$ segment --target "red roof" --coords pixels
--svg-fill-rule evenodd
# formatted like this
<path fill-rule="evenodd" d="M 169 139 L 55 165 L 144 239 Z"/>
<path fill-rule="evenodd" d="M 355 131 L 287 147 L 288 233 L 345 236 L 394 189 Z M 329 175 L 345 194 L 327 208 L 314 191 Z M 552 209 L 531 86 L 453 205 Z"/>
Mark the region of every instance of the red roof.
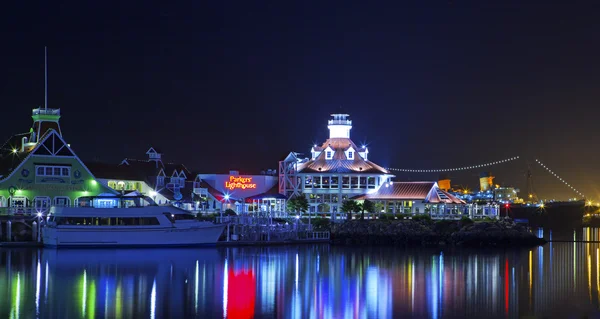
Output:
<path fill-rule="evenodd" d="M 364 152 L 366 149 L 360 149 L 348 138 L 330 138 L 320 147 L 315 147 L 314 150 L 321 152 L 315 159 L 298 165 L 298 172 L 303 173 L 322 173 L 326 172 L 333 173 L 361 173 L 390 174 L 387 170 L 376 164 L 362 158 L 358 152 Z M 347 159 L 345 151 L 351 147 L 356 151 L 352 159 Z M 333 150 L 332 159 L 326 159 L 326 152 L 323 151 L 329 147 Z"/>
<path fill-rule="evenodd" d="M 352 199 L 361 200 L 365 199 L 374 200 L 421 200 L 430 203 L 448 203 L 463 204 L 463 201 L 448 193 L 439 189 L 437 186 L 436 182 L 422 181 L 424 182 L 393 182 L 391 186 L 383 186 L 376 192 L 358 196 Z"/>
<path fill-rule="evenodd" d="M 377 192 L 358 196 L 354 199 L 363 199 L 386 200 L 413 200 L 417 199 L 426 200 L 436 183 L 434 182 L 393 182 L 391 186 L 386 187 L 385 185 L 381 186 Z"/>
<path fill-rule="evenodd" d="M 325 141 L 322 145 L 322 146 L 313 147 L 314 150 L 319 152 L 325 150 L 328 146 L 335 150 L 341 149 L 340 150 L 344 151 L 348 149 L 349 149 L 351 145 L 353 149 L 358 152 L 363 152 L 367 149 L 365 148 L 360 148 L 356 146 L 350 138 L 330 138 Z"/>

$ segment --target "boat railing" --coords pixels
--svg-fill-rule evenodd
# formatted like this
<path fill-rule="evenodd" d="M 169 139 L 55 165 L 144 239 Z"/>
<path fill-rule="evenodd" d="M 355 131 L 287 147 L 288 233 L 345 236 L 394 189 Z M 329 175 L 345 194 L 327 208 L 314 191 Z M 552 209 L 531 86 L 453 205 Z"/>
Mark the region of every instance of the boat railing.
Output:
<path fill-rule="evenodd" d="M 245 215 L 227 216 L 215 216 L 216 223 L 227 223 L 247 225 L 262 224 L 270 224 L 274 222 L 274 219 L 282 219 L 289 218 L 286 214 L 280 213 L 282 214 L 271 214 L 271 216 L 249 216 Z"/>
<path fill-rule="evenodd" d="M 24 207 L 0 207 L 0 216 L 37 216 L 39 212 L 43 215 L 47 215 L 49 211 L 49 207 L 47 208 Z"/>
<path fill-rule="evenodd" d="M 330 232 L 326 231 L 308 231 L 299 236 L 300 241 L 301 240 L 325 240 L 330 239 Z"/>

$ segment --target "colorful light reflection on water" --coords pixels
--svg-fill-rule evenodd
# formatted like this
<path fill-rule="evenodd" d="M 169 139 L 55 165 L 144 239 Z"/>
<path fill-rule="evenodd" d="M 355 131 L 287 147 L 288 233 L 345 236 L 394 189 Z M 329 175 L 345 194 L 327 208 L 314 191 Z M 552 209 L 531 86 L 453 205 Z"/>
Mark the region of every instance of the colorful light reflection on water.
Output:
<path fill-rule="evenodd" d="M 469 317 L 478 318 L 538 316 L 563 317 L 598 316 L 600 303 L 600 243 L 551 243 L 542 247 L 530 249 L 500 250 L 406 249 L 372 247 L 293 246 L 258 248 L 141 250 L 0 250 L 0 317 L 7 318 L 125 318 L 137 317 L 164 318 L 251 318 L 255 317 L 300 318 L 376 318 L 415 317 L 422 318 Z M 599 239 L 600 232 L 596 229 L 584 229 L 576 238 Z"/>

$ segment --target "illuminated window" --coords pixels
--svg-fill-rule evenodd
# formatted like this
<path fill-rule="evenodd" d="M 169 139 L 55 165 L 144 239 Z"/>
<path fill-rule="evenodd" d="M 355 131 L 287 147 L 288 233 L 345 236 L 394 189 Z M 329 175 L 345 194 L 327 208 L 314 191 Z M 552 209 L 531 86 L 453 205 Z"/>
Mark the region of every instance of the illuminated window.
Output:
<path fill-rule="evenodd" d="M 164 176 L 157 176 L 157 187 L 165 186 L 164 185 Z"/>
<path fill-rule="evenodd" d="M 70 175 L 70 167 L 60 166 L 52 166 L 44 165 L 42 166 L 36 166 L 36 175 L 39 176 L 43 176 L 64 177 L 69 177 Z"/>
<path fill-rule="evenodd" d="M 351 151 L 349 152 L 348 153 L 348 159 L 353 159 L 353 153 L 355 153 Z"/>
<path fill-rule="evenodd" d="M 332 153 L 331 151 L 327 151 L 326 154 L 326 159 L 332 159 Z"/>

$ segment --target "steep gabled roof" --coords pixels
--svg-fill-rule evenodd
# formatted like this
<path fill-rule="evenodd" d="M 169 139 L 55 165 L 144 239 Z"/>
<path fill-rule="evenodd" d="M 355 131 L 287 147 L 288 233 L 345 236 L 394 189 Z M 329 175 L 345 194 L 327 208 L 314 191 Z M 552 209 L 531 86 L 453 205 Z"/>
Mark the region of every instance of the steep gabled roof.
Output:
<path fill-rule="evenodd" d="M 131 169 L 125 165 L 121 165 L 105 163 L 95 162 L 87 162 L 86 165 L 91 172 L 98 178 L 105 179 L 114 179 L 134 181 L 146 181 L 147 176 L 145 176 L 140 170 Z"/>
<path fill-rule="evenodd" d="M 313 150 L 321 152 L 316 158 L 303 163 L 298 163 L 298 173 L 360 173 L 383 174 L 391 174 L 386 169 L 370 161 L 364 159 L 358 152 L 364 152 L 367 148 L 360 148 L 355 145 L 351 139 L 347 138 L 330 138 L 324 142 L 321 147 L 313 147 Z M 346 151 L 351 148 L 356 152 L 351 160 L 346 157 Z M 325 151 L 328 147 L 333 150 L 332 159 L 327 159 Z"/>
<path fill-rule="evenodd" d="M 466 203 L 464 201 L 445 191 L 438 188 L 436 188 L 432 195 L 429 199 L 429 202 L 434 203 L 438 203 L 457 204 L 462 204 Z"/>
<path fill-rule="evenodd" d="M 140 160 L 127 158 L 127 163 L 122 163 L 118 165 L 124 168 L 122 169 L 127 169 L 132 171 L 139 176 L 146 176 L 144 177 L 153 176 L 158 176 L 159 172 L 163 167 L 161 162 L 145 160 Z"/>
<path fill-rule="evenodd" d="M 320 152 L 325 150 L 329 145 L 332 149 L 336 150 L 341 149 L 339 150 L 346 151 L 351 147 L 357 152 L 364 152 L 366 149 L 366 147 L 357 147 L 355 143 L 349 138 L 330 138 L 325 141 L 321 146 L 313 147 L 314 150 Z"/>
<path fill-rule="evenodd" d="M 28 149 L 21 153 L 22 139 L 24 137 L 29 137 L 30 133 L 23 133 L 21 134 L 16 134 L 12 136 L 4 143 L 0 149 L 0 175 L 5 177 L 9 175 L 13 170 L 21 164 L 24 159 L 28 156 L 32 149 Z M 17 150 L 16 154 L 13 150 Z"/>
<path fill-rule="evenodd" d="M 149 155 L 150 154 L 154 153 L 159 154 L 163 154 L 159 149 L 152 147 L 150 147 L 146 153 L 147 154 Z"/>

